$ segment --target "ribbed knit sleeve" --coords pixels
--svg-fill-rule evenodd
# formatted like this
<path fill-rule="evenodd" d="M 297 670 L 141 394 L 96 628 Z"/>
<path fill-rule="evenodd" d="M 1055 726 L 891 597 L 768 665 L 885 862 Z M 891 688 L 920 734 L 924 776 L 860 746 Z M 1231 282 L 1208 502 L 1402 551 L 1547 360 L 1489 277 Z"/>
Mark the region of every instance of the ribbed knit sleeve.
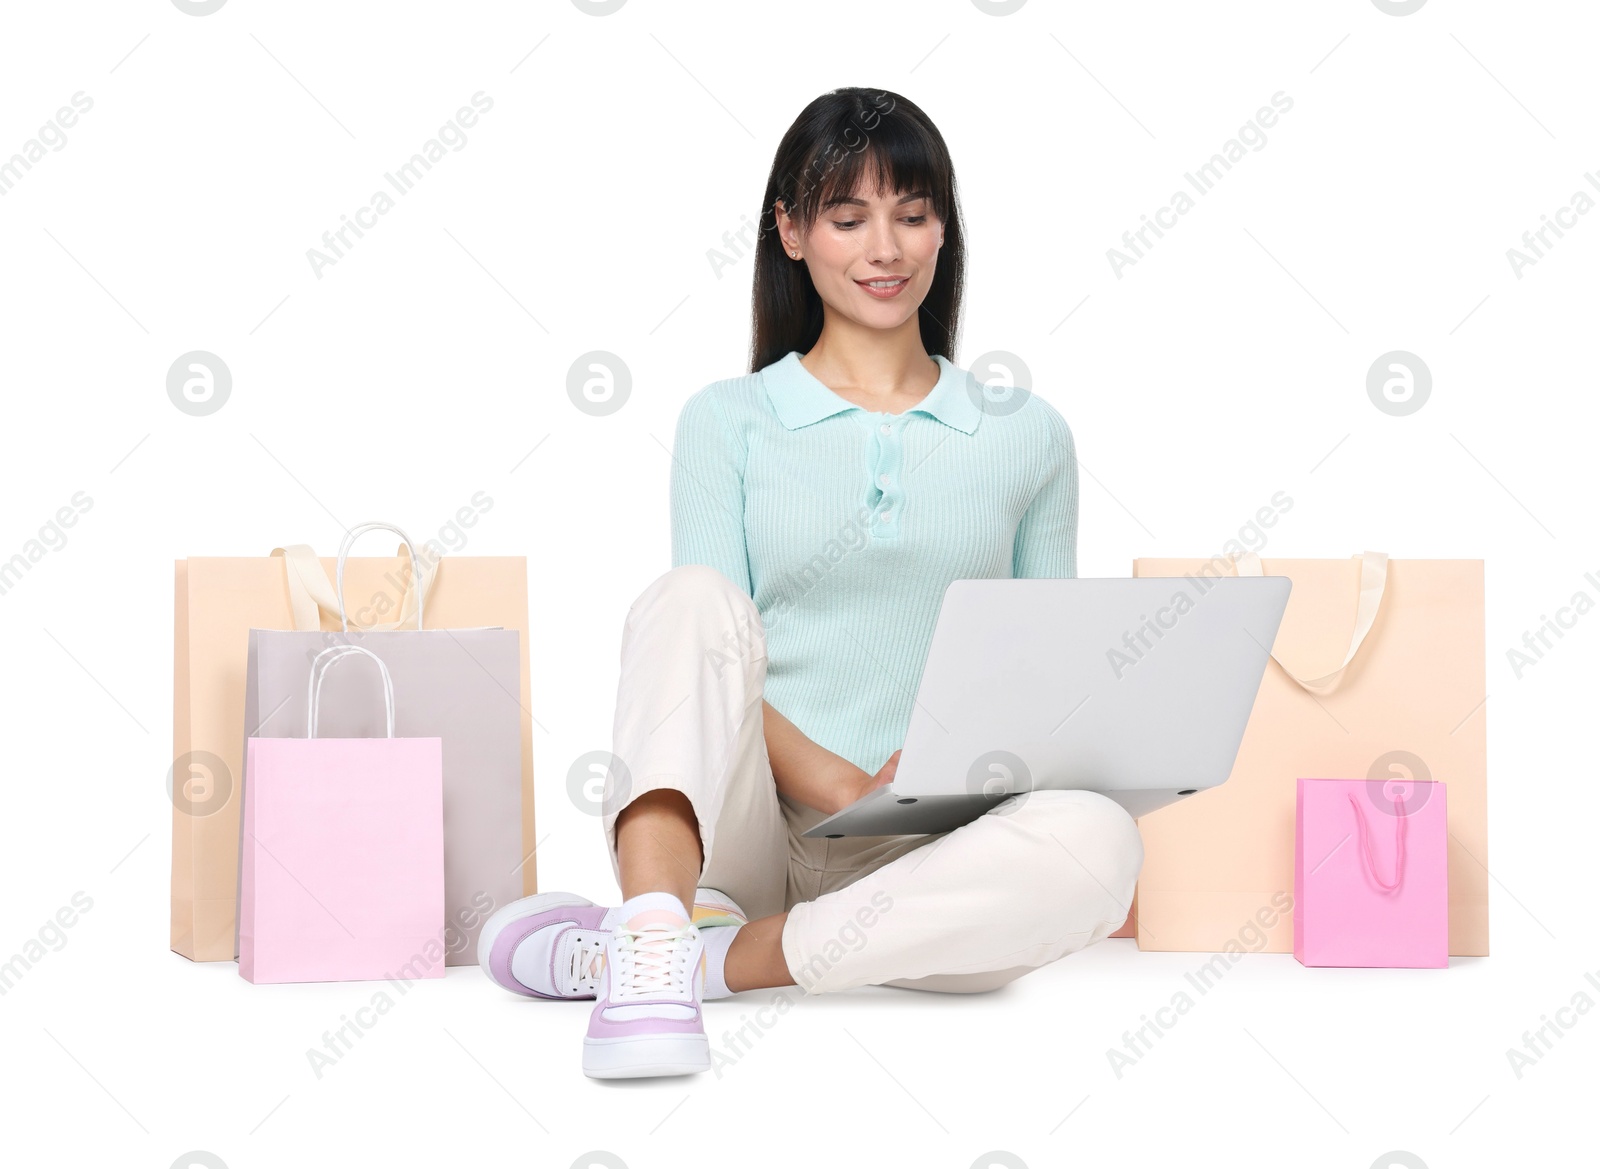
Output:
<path fill-rule="evenodd" d="M 1033 396 L 1027 408 L 1044 407 L 1049 442 L 1045 454 L 1047 476 L 1019 522 L 1013 547 L 1013 576 L 1017 578 L 1056 578 L 1076 576 L 1076 542 L 1079 478 L 1074 442 L 1069 426 L 1057 410 L 1043 399 Z"/>
<path fill-rule="evenodd" d="M 676 426 L 670 482 L 671 565 L 702 564 L 718 569 L 749 595 L 752 589 L 744 522 L 744 449 L 723 415 L 716 398 L 715 383 L 692 394 L 681 409 Z"/>

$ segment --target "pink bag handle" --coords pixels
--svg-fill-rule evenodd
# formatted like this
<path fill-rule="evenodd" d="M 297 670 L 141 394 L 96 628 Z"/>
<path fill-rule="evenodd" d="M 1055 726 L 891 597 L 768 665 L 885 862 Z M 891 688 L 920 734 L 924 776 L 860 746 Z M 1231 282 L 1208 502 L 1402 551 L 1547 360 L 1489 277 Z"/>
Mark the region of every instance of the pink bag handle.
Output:
<path fill-rule="evenodd" d="M 1378 874 L 1371 850 L 1366 817 L 1355 794 L 1351 792 L 1347 794 L 1356 817 L 1362 857 L 1365 868 L 1376 884 L 1386 892 L 1394 892 L 1402 883 L 1405 860 L 1405 827 L 1406 815 L 1403 796 L 1393 795 L 1396 823 L 1396 856 L 1394 880 L 1390 883 L 1384 882 Z"/>
<path fill-rule="evenodd" d="M 382 683 L 386 717 L 386 737 L 395 738 L 395 712 L 392 682 L 387 666 L 377 655 L 362 647 L 343 644 L 329 647 L 319 652 L 313 660 L 308 703 L 308 738 L 316 738 L 322 683 L 328 669 L 339 661 L 357 655 L 367 656 L 376 663 Z"/>

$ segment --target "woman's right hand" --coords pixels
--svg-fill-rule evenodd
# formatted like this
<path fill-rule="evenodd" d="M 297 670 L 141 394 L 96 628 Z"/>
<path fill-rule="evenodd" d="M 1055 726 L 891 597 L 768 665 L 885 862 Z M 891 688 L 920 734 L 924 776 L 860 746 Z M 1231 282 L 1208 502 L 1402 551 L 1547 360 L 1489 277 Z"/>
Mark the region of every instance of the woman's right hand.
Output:
<path fill-rule="evenodd" d="M 878 788 L 891 782 L 897 770 L 902 749 L 896 749 L 875 775 L 867 772 L 863 769 L 851 766 L 844 780 L 838 787 L 839 798 L 833 807 L 825 810 L 832 814 L 848 807 Z"/>
<path fill-rule="evenodd" d="M 897 749 L 874 775 L 809 739 L 790 721 L 763 699 L 763 731 L 770 767 L 779 794 L 807 807 L 830 814 L 842 809 L 894 778 L 901 752 Z"/>

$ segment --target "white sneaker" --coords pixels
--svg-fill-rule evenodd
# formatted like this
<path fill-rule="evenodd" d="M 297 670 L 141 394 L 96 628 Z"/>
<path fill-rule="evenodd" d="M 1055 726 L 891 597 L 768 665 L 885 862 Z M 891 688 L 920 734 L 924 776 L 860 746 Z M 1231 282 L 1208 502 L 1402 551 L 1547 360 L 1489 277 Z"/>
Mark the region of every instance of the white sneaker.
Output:
<path fill-rule="evenodd" d="M 592 999 L 596 996 L 606 945 L 619 909 L 598 905 L 577 894 L 565 892 L 548 892 L 519 899 L 503 907 L 488 919 L 478 938 L 478 958 L 481 969 L 496 984 L 521 996 L 543 999 Z M 716 889 L 698 888 L 692 917 L 699 929 L 744 925 L 747 919 L 736 903 Z"/>
<path fill-rule="evenodd" d="M 710 1069 L 710 1054 L 701 1014 L 704 983 L 703 946 L 697 927 L 689 922 L 648 924 L 630 929 L 620 909 L 605 948 L 605 964 L 584 1044 L 583 1071 L 592 1078 L 622 1078 L 693 1074 Z M 669 893 L 644 894 L 626 903 L 627 922 L 658 911 L 682 918 L 683 905 Z"/>

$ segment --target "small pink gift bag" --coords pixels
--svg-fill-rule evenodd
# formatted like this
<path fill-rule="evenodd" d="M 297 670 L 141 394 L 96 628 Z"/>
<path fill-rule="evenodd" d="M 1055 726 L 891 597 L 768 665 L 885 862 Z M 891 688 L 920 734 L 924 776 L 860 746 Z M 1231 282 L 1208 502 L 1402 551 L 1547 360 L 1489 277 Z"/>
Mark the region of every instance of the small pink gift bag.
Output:
<path fill-rule="evenodd" d="M 1295 856 L 1294 955 L 1303 965 L 1353 967 L 1445 967 L 1448 963 L 1448 904 L 1446 786 L 1441 782 L 1388 779 L 1364 780 L 1299 778 L 1297 784 Z"/>
<path fill-rule="evenodd" d="M 250 738 L 247 742 L 239 876 L 239 970 L 252 983 L 435 978 L 446 972 L 441 739 L 395 737 L 395 697 L 387 666 L 370 650 L 342 644 L 320 652 L 312 663 L 307 738 Z M 339 660 L 362 655 L 376 662 L 384 692 L 387 738 L 316 738 L 317 715 L 323 671 Z"/>

